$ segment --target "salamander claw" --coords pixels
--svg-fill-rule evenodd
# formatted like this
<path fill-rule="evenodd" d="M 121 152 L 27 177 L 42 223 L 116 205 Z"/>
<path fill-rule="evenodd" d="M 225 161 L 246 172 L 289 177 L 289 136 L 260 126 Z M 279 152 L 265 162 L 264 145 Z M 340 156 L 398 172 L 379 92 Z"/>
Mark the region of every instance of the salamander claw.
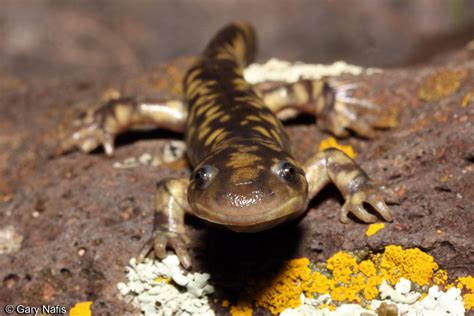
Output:
<path fill-rule="evenodd" d="M 109 133 L 105 132 L 102 133 L 101 145 L 102 145 L 107 156 L 113 156 L 115 147 L 114 146 L 114 140 L 115 136 Z"/>
<path fill-rule="evenodd" d="M 178 257 L 180 262 L 185 269 L 189 269 L 191 267 L 192 263 L 191 258 L 188 252 L 189 238 L 186 242 L 181 239 L 182 238 L 171 239 L 171 245 L 172 247 L 175 251 Z"/>
<path fill-rule="evenodd" d="M 349 125 L 349 128 L 359 135 L 366 138 L 371 139 L 375 137 L 375 132 L 371 125 L 369 123 L 362 119 L 354 121 Z"/>
<path fill-rule="evenodd" d="M 168 247 L 173 249 L 178 257 L 180 262 L 185 269 L 189 269 L 192 264 L 191 258 L 187 250 L 190 243 L 190 239 L 184 233 L 180 233 L 168 231 L 163 231 L 157 230 L 150 239 L 144 246 L 137 258 L 137 262 L 143 261 L 148 254 L 154 250 L 154 254 L 157 258 L 162 259 L 167 258 L 167 252 L 166 250 Z"/>
<path fill-rule="evenodd" d="M 142 263 L 148 255 L 152 252 L 153 248 L 153 237 L 152 237 L 145 243 L 136 259 L 137 264 L 138 263 Z"/>
<path fill-rule="evenodd" d="M 335 80 L 329 80 L 327 84 L 333 92 L 333 98 L 328 98 L 329 102 L 323 112 L 318 114 L 318 125 L 323 129 L 328 130 L 336 136 L 341 137 L 345 137 L 349 136 L 348 129 L 363 137 L 368 138 L 375 138 L 374 128 L 379 127 L 380 107 L 376 104 L 366 99 L 356 98 L 351 96 L 352 91 L 358 87 L 358 84 L 350 83 L 342 83 Z"/>
<path fill-rule="evenodd" d="M 383 185 L 379 186 L 379 187 L 387 202 L 387 203 L 392 204 L 400 204 L 400 198 L 398 194 L 393 190 Z"/>
<path fill-rule="evenodd" d="M 107 156 L 113 156 L 115 147 L 114 146 L 115 134 L 107 131 L 105 129 L 102 125 L 96 122 L 102 120 L 99 118 L 87 118 L 80 123 L 80 127 L 74 132 L 61 141 L 60 142 L 57 151 L 57 155 L 63 154 L 76 148 L 85 153 L 89 153 L 98 147 L 102 146 Z"/>
<path fill-rule="evenodd" d="M 351 213 L 364 222 L 371 223 L 377 221 L 377 217 L 371 214 L 364 208 L 363 203 L 368 203 L 387 221 L 391 222 L 393 219 L 391 211 L 385 202 L 382 196 L 382 188 L 380 191 L 370 184 L 365 185 L 360 187 L 359 190 L 347 197 L 346 201 L 341 210 L 339 216 L 340 222 L 347 223 L 350 221 L 347 214 Z"/>
<path fill-rule="evenodd" d="M 57 153 L 62 154 L 72 150 L 77 149 L 85 153 L 88 153 L 96 149 L 97 147 L 102 146 L 107 156 L 112 156 L 114 153 L 114 142 L 117 134 L 121 132 L 123 125 L 118 119 L 116 115 L 116 108 L 126 102 L 119 99 L 113 99 L 94 110 L 88 110 L 82 117 L 73 123 L 73 132 L 65 137 L 60 143 L 58 147 Z"/>

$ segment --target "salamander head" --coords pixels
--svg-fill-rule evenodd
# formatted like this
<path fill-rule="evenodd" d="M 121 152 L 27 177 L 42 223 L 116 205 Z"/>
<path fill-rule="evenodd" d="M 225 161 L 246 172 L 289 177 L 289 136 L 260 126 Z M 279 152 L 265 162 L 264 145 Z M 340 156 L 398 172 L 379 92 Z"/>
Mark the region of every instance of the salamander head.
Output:
<path fill-rule="evenodd" d="M 307 184 L 303 170 L 292 158 L 278 148 L 270 148 L 265 146 L 247 145 L 240 144 L 228 147 L 207 158 L 193 171 L 188 189 L 188 199 L 192 210 L 195 215 L 208 221 L 225 226 L 234 231 L 251 232 L 267 229 L 301 213 L 305 209 L 307 201 Z"/>

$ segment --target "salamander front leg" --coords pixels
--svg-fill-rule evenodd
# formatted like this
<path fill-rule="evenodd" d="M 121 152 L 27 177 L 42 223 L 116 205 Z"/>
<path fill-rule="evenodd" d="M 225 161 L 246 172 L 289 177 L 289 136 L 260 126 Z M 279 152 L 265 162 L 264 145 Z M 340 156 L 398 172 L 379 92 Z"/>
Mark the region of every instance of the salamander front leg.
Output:
<path fill-rule="evenodd" d="M 89 111 L 86 115 L 79 123 L 77 129 L 60 142 L 57 154 L 61 154 L 71 150 L 77 148 L 84 152 L 90 152 L 99 146 L 103 146 L 105 152 L 108 156 L 112 156 L 114 152 L 114 140 L 117 135 L 130 129 L 142 126 L 153 126 L 167 129 L 178 132 L 184 132 L 184 125 L 187 115 L 187 109 L 181 101 L 159 101 L 147 102 L 141 101 L 131 98 L 118 98 L 110 100 L 94 111 Z"/>
<path fill-rule="evenodd" d="M 345 202 L 339 214 L 339 218 L 341 222 L 345 223 L 349 222 L 348 214 L 351 213 L 361 220 L 367 223 L 371 223 L 376 221 L 377 217 L 369 213 L 364 207 L 363 203 L 368 203 L 387 221 L 392 221 L 392 214 L 385 201 L 395 202 L 399 199 L 396 193 L 389 189 L 374 183 L 360 167 L 357 163 L 341 151 L 336 149 L 330 148 L 317 154 L 305 163 L 304 168 L 309 186 L 309 199 L 311 199 L 327 184 L 331 182 L 335 184 L 344 197 Z"/>
<path fill-rule="evenodd" d="M 184 221 L 185 214 L 190 209 L 187 199 L 187 194 L 188 180 L 184 179 L 166 179 L 159 182 L 155 197 L 155 213 L 154 230 L 150 239 L 145 245 L 137 259 L 140 263 L 153 249 L 156 257 L 163 259 L 167 256 L 166 249 L 171 248 L 175 251 L 183 267 L 188 268 L 191 266 L 191 259 L 187 250 L 190 243 L 190 238 L 186 235 Z"/>

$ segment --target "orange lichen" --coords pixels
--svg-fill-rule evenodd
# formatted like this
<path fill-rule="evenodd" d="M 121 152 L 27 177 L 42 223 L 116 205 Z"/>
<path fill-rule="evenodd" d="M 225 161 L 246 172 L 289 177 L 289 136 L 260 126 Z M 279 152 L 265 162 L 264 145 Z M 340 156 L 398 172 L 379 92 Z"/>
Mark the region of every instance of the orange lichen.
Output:
<path fill-rule="evenodd" d="M 434 283 L 438 285 L 445 285 L 448 279 L 448 274 L 446 270 L 441 269 L 437 271 L 436 271 L 433 277 Z"/>
<path fill-rule="evenodd" d="M 302 258 L 298 259 L 290 260 L 277 276 L 271 280 L 255 292 L 254 297 L 256 306 L 264 307 L 274 314 L 280 313 L 282 311 L 287 308 L 294 308 L 301 305 L 300 297 L 311 277 L 311 270 L 309 267 L 310 261 L 306 258 Z"/>
<path fill-rule="evenodd" d="M 472 92 L 468 92 L 463 98 L 462 105 L 462 107 L 467 107 L 473 98 L 473 96 Z"/>
<path fill-rule="evenodd" d="M 378 296 L 379 292 L 378 286 L 382 283 L 383 278 L 380 276 L 374 276 L 367 279 L 367 282 L 363 290 L 363 295 L 366 300 L 372 300 L 376 298 Z"/>
<path fill-rule="evenodd" d="M 363 260 L 359 265 L 359 269 L 365 276 L 370 277 L 375 276 L 377 272 L 376 268 L 373 262 L 368 260 Z"/>
<path fill-rule="evenodd" d="M 358 272 L 358 266 L 356 258 L 352 255 L 348 253 L 344 252 L 338 252 L 332 257 L 327 261 L 327 267 L 332 273 L 333 279 L 336 284 L 339 283 L 350 284 L 351 276 Z"/>
<path fill-rule="evenodd" d="M 380 112 L 378 113 L 378 117 L 376 121 L 374 123 L 374 127 L 379 128 L 391 128 L 395 127 L 399 125 L 399 122 L 400 110 L 394 106 L 391 108 L 384 108 L 384 113 Z"/>
<path fill-rule="evenodd" d="M 251 315 L 252 306 L 264 307 L 275 315 L 288 308 L 295 308 L 301 305 L 301 295 L 311 298 L 316 295 L 327 294 L 331 295 L 332 303 L 322 305 L 318 308 L 328 307 L 332 309 L 340 303 L 358 303 L 365 305 L 369 301 L 377 298 L 379 294 L 379 287 L 384 279 L 394 286 L 402 277 L 411 281 L 420 286 L 436 284 L 447 288 L 446 282 L 448 278 L 447 271 L 438 269 L 438 265 L 431 256 L 416 248 L 404 249 L 399 246 L 386 246 L 384 253 L 368 255 L 364 258 L 360 258 L 350 253 L 344 252 L 339 252 L 329 258 L 325 264 L 319 264 L 317 269 L 313 269 L 308 258 L 293 259 L 287 262 L 276 275 L 269 279 L 248 285 L 243 298 L 236 306 L 232 306 L 231 310 L 232 316 L 243 315 Z M 474 304 L 474 277 L 466 277 L 457 279 L 457 286 L 463 290 L 466 308 L 472 308 Z"/>
<path fill-rule="evenodd" d="M 472 276 L 468 276 L 464 277 L 459 277 L 456 281 L 456 287 L 457 287 L 466 293 L 463 296 L 465 307 L 467 310 L 472 309 L 474 309 L 474 277 Z"/>
<path fill-rule="evenodd" d="M 459 286 L 461 286 L 461 288 L 464 288 L 469 291 L 474 292 L 474 277 L 472 276 L 468 276 L 464 277 L 460 277 L 457 279 L 458 285 Z"/>
<path fill-rule="evenodd" d="M 320 142 L 319 149 L 321 151 L 330 148 L 334 148 L 338 149 L 342 151 L 351 158 L 355 158 L 357 155 L 356 153 L 350 145 L 343 145 L 338 143 L 334 137 L 330 137 Z"/>
<path fill-rule="evenodd" d="M 236 305 L 234 305 L 232 306 L 230 311 L 232 316 L 252 316 L 252 307 L 250 303 L 246 302 L 240 302 Z"/>
<path fill-rule="evenodd" d="M 469 294 L 465 294 L 463 297 L 465 307 L 467 310 L 474 309 L 474 293 L 467 293 Z"/>
<path fill-rule="evenodd" d="M 167 277 L 163 277 L 161 276 L 154 279 L 154 281 L 158 283 L 170 283 L 171 281 L 171 279 Z"/>
<path fill-rule="evenodd" d="M 227 300 L 223 300 L 221 303 L 222 306 L 226 308 L 230 306 L 230 302 Z"/>
<path fill-rule="evenodd" d="M 385 224 L 383 223 L 377 223 L 369 225 L 366 232 L 366 236 L 370 237 L 371 236 L 377 233 L 377 232 L 385 227 Z"/>
<path fill-rule="evenodd" d="M 392 284 L 396 284 L 402 277 L 416 283 L 421 286 L 429 284 L 433 276 L 433 273 L 439 268 L 433 257 L 423 252 L 417 248 L 403 250 L 401 246 L 395 246 L 391 245 L 386 247 L 383 255 L 378 255 L 380 259 L 380 263 L 379 267 L 381 274 L 386 280 Z"/>
<path fill-rule="evenodd" d="M 0 202 L 7 202 L 11 201 L 14 197 L 14 194 L 10 193 L 4 193 L 0 192 Z"/>
<path fill-rule="evenodd" d="M 327 268 L 332 272 L 332 276 L 330 286 L 332 290 L 329 294 L 333 300 L 341 302 L 360 302 L 363 300 L 370 300 L 375 298 L 379 292 L 377 287 L 382 283 L 382 276 L 377 275 L 377 269 L 373 261 L 369 260 L 358 261 L 353 255 L 343 252 L 339 252 L 327 261 Z"/>
<path fill-rule="evenodd" d="M 69 315 L 72 316 L 90 316 L 92 315 L 91 310 L 92 301 L 85 301 L 85 302 L 81 302 L 74 305 L 75 306 L 71 308 Z"/>
<path fill-rule="evenodd" d="M 443 70 L 435 73 L 429 76 L 423 83 L 418 93 L 419 98 L 423 101 L 434 101 L 438 100 L 455 92 L 460 88 L 461 82 L 466 76 L 469 72 L 466 70 Z"/>
<path fill-rule="evenodd" d="M 325 275 L 321 274 L 321 273 L 316 271 L 312 273 L 311 277 L 312 281 L 311 285 L 307 288 L 306 287 L 305 292 L 309 294 L 308 296 L 312 296 L 313 293 L 320 294 L 325 294 L 330 292 L 332 281 Z"/>
<path fill-rule="evenodd" d="M 325 309 L 329 309 L 327 310 L 332 311 L 336 310 L 337 307 L 333 305 L 327 304 L 322 304 L 318 306 L 318 309 L 322 310 Z"/>

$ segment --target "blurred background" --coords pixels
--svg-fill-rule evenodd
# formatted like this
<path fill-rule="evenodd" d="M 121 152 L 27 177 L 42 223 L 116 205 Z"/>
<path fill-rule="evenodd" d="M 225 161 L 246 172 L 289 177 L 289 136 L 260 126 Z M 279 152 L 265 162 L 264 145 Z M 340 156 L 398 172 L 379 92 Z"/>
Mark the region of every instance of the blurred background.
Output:
<path fill-rule="evenodd" d="M 59 76 L 92 71 L 136 71 L 178 57 L 198 54 L 216 31 L 225 24 L 236 19 L 246 19 L 256 26 L 259 38 L 259 60 L 263 61 L 271 57 L 279 57 L 287 60 L 324 63 L 342 60 L 366 66 L 397 67 L 416 64 L 425 61 L 434 55 L 465 46 L 474 36 L 474 1 L 462 0 L 388 0 L 382 1 L 340 0 L 201 0 L 197 1 L 185 0 L 88 0 L 67 1 L 61 0 L 0 0 L 0 72 L 21 75 L 50 75 Z"/>

